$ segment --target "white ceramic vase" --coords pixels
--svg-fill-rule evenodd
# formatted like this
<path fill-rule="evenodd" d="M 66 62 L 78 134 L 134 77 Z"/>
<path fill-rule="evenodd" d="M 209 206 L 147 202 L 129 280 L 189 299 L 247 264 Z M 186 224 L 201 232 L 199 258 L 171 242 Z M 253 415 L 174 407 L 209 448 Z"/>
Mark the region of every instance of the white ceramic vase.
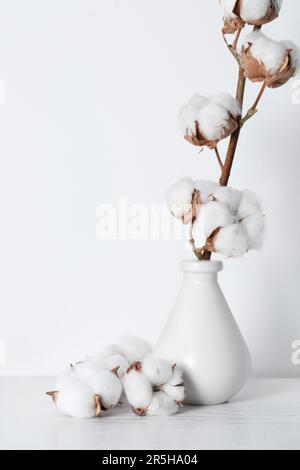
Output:
<path fill-rule="evenodd" d="M 184 273 L 184 282 L 172 312 L 157 344 L 154 352 L 155 356 L 172 360 L 184 370 L 186 390 L 186 403 L 193 405 L 212 405 L 226 403 L 235 396 L 244 386 L 249 376 L 251 368 L 251 361 L 248 349 L 218 283 L 218 272 L 223 269 L 223 262 L 214 261 L 195 261 L 183 261 L 181 267 Z"/>

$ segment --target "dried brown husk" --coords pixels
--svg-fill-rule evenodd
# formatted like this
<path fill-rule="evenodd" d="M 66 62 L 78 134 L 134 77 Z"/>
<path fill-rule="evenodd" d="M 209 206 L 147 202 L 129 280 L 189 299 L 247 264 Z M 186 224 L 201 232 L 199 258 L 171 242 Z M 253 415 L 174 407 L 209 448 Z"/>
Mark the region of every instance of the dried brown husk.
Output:
<path fill-rule="evenodd" d="M 268 9 L 265 15 L 261 18 L 257 20 L 244 20 L 241 16 L 241 0 L 237 0 L 234 8 L 233 13 L 237 16 L 233 18 L 224 18 L 224 25 L 222 30 L 223 34 L 233 34 L 240 29 L 243 29 L 247 23 L 248 25 L 259 26 L 266 24 L 275 20 L 279 16 L 280 8 L 279 8 L 276 0 L 272 0 Z"/>
<path fill-rule="evenodd" d="M 280 10 L 280 9 L 276 0 L 272 0 L 268 9 L 264 17 L 261 18 L 257 20 L 252 20 L 246 21 L 247 24 L 255 26 L 260 26 L 268 23 L 273 21 L 278 18 Z M 240 11 L 240 3 L 238 0 L 236 7 L 237 8 L 239 8 L 239 13 Z"/>
<path fill-rule="evenodd" d="M 293 63 L 291 54 L 292 50 L 287 48 L 285 59 L 282 66 L 279 71 L 273 74 L 267 71 L 265 65 L 257 59 L 252 56 L 251 49 L 252 43 L 248 43 L 247 47 L 243 46 L 241 51 L 240 60 L 241 65 L 244 70 L 245 77 L 249 79 L 253 82 L 261 82 L 265 81 L 269 88 L 278 88 L 286 83 L 295 75 L 296 69 Z"/>
<path fill-rule="evenodd" d="M 195 121 L 195 125 L 196 133 L 192 134 L 187 133 L 184 138 L 190 143 L 196 146 L 202 147 L 205 146 L 213 150 L 216 148 L 220 140 L 224 139 L 231 135 L 231 134 L 237 130 L 239 124 L 237 120 L 229 112 L 228 115 L 227 126 L 222 128 L 221 133 L 221 138 L 217 140 L 209 140 L 201 133 L 200 128 L 198 121 Z"/>

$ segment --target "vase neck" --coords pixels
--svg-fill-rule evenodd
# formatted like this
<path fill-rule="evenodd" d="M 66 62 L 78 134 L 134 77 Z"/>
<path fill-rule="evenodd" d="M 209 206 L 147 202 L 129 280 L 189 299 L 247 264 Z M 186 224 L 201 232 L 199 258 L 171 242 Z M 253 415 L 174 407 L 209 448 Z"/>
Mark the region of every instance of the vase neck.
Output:
<path fill-rule="evenodd" d="M 181 270 L 185 273 L 185 277 L 213 277 L 217 278 L 218 272 L 222 271 L 223 267 L 223 263 L 220 261 L 205 261 L 190 260 L 186 261 L 181 261 Z"/>

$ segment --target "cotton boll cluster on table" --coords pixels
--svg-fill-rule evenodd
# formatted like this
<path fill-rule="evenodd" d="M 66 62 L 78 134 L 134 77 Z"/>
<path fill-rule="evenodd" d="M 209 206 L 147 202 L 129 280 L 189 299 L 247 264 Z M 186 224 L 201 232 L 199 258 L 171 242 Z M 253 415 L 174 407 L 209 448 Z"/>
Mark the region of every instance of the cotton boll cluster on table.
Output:
<path fill-rule="evenodd" d="M 166 360 L 157 358 L 150 356 L 143 361 L 135 364 L 129 369 L 123 380 L 123 384 L 126 396 L 134 412 L 140 416 L 164 416 L 176 414 L 182 405 L 185 394 L 182 372 L 178 369 L 176 365 Z"/>
<path fill-rule="evenodd" d="M 131 406 L 136 414 L 149 416 L 173 414 L 178 411 L 184 397 L 184 390 L 182 374 L 176 367 L 166 361 L 151 357 L 152 349 L 148 342 L 133 336 L 125 336 L 120 339 L 119 344 L 105 347 L 100 354 L 89 357 L 83 361 L 71 365 L 69 370 L 58 377 L 55 386 L 55 390 L 47 393 L 52 397 L 57 408 L 62 414 L 81 419 L 89 419 L 101 416 L 105 412 L 117 406 L 120 402 L 124 390 Z M 160 392 L 159 396 L 155 395 Z"/>
<path fill-rule="evenodd" d="M 243 27 L 247 24 L 256 26 L 260 26 L 276 19 L 279 15 L 283 0 L 218 0 L 222 9 L 224 17 L 224 26 L 223 30 L 224 34 L 232 34 Z"/>
<path fill-rule="evenodd" d="M 222 187 L 215 183 L 210 181 L 194 181 L 190 180 L 190 194 L 189 192 L 190 205 L 193 205 L 191 201 L 195 191 L 198 195 L 198 207 L 193 209 L 193 213 L 197 215 L 193 224 L 195 232 L 201 229 L 203 233 L 203 238 L 206 242 L 202 250 L 218 253 L 227 257 L 239 257 L 243 255 L 248 251 L 252 249 L 259 249 L 262 247 L 265 229 L 265 220 L 259 200 L 253 192 L 249 191 L 239 191 L 229 187 Z M 177 188 L 177 194 L 180 194 L 180 187 L 183 183 L 183 179 L 173 186 Z M 173 197 L 172 204 L 181 203 Z M 200 239 L 200 234 L 195 234 Z"/>
<path fill-rule="evenodd" d="M 185 106 L 180 110 L 179 123 L 186 140 L 192 144 L 198 146 L 206 146 L 212 149 L 216 148 L 219 141 L 228 137 L 238 128 L 238 121 L 241 114 L 241 109 L 236 99 L 226 93 L 221 93 L 207 98 L 197 94 L 196 93 Z"/>
<path fill-rule="evenodd" d="M 272 88 L 276 88 L 285 84 L 288 80 L 296 75 L 299 65 L 299 50 L 297 46 L 291 42 L 287 41 L 275 41 L 269 38 L 261 32 L 253 32 L 247 36 L 241 49 L 240 58 L 241 64 L 244 70 L 245 77 L 254 82 L 265 82 L 268 87 Z"/>

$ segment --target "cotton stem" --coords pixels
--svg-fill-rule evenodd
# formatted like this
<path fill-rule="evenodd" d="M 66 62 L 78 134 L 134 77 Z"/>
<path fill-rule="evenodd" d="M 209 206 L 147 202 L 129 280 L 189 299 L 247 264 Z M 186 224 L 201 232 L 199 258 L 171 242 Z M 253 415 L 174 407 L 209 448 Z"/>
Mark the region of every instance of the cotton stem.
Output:
<path fill-rule="evenodd" d="M 254 103 L 245 116 L 242 120 L 241 125 L 242 126 L 251 118 L 258 112 L 258 105 L 267 87 L 267 83 L 265 82 L 264 82 L 260 91 Z"/>

